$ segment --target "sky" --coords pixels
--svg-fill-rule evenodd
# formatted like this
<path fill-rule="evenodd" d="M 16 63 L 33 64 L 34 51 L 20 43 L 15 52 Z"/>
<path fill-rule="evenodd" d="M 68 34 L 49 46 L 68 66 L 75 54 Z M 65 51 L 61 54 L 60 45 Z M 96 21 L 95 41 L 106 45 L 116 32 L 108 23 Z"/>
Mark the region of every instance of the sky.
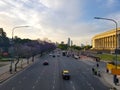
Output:
<path fill-rule="evenodd" d="M 53 42 L 59 42 L 64 41 L 66 44 L 69 37 L 73 42 L 73 44 L 79 45 L 84 44 L 91 44 L 92 39 L 95 35 L 112 29 L 116 27 L 114 23 L 110 21 L 94 19 L 94 17 L 101 17 L 113 19 L 117 21 L 118 25 L 119 28 L 120 26 L 120 0 L 0 0 L 0 28 L 3 28 L 9 38 L 11 38 L 13 29 L 14 27 L 14 36 L 17 36 L 21 38 L 38 39 L 38 38 L 42 40 L 45 38 L 47 38 Z M 22 26 L 30 26 L 28 27 L 20 27 Z M 15 28 L 15 27 L 19 27 L 20 28 Z"/>

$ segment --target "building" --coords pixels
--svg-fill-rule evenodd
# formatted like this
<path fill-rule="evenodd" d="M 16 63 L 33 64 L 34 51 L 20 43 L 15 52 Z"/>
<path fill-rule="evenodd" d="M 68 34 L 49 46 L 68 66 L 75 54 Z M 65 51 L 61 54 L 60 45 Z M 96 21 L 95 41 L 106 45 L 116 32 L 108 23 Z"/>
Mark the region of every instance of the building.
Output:
<path fill-rule="evenodd" d="M 67 42 L 68 46 L 71 46 L 71 41 L 69 37 L 68 39 L 68 44 Z"/>
<path fill-rule="evenodd" d="M 108 30 L 110 31 L 105 32 L 95 35 L 92 39 L 92 49 L 97 50 L 107 51 L 111 52 L 115 52 L 116 47 L 116 45 L 119 52 L 120 48 L 120 28 L 118 28 L 117 33 L 117 45 L 116 42 L 116 29 Z"/>

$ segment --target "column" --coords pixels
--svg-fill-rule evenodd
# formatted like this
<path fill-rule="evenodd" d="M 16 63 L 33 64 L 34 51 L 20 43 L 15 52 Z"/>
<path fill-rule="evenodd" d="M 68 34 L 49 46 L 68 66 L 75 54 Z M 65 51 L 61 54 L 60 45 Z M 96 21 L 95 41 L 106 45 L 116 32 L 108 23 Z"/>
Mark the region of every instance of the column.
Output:
<path fill-rule="evenodd" d="M 110 46 L 109 48 L 112 48 L 112 36 L 110 36 L 110 44 L 109 42 Z"/>
<path fill-rule="evenodd" d="M 116 41 L 116 36 L 114 34 L 113 39 L 113 44 L 114 42 L 113 46 L 115 49 L 116 45 L 116 43 L 115 39 Z"/>
<path fill-rule="evenodd" d="M 110 37 L 108 37 L 108 49 L 110 45 L 109 44 L 110 41 L 109 40 Z"/>
<path fill-rule="evenodd" d="M 108 38 L 106 36 L 106 49 L 108 46 Z"/>
<path fill-rule="evenodd" d="M 106 49 L 106 37 L 104 38 L 105 40 L 105 42 L 104 45 Z"/>
<path fill-rule="evenodd" d="M 120 49 L 120 33 L 118 39 L 119 40 L 118 43 L 119 41 L 118 46 Z"/>
<path fill-rule="evenodd" d="M 105 36 L 103 39 L 103 48 L 105 48 Z"/>
<path fill-rule="evenodd" d="M 111 37 L 111 48 L 113 48 L 113 34 Z"/>

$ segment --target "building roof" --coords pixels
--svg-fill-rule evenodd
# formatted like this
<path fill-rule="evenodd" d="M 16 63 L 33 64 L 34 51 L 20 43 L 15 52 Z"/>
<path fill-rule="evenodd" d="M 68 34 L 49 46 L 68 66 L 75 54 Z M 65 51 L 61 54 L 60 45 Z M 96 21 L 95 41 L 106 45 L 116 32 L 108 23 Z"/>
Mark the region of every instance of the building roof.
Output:
<path fill-rule="evenodd" d="M 92 38 L 101 38 L 106 37 L 112 35 L 116 35 L 116 29 L 114 29 L 107 31 L 96 35 Z M 118 30 L 120 34 L 120 26 L 118 29 Z"/>

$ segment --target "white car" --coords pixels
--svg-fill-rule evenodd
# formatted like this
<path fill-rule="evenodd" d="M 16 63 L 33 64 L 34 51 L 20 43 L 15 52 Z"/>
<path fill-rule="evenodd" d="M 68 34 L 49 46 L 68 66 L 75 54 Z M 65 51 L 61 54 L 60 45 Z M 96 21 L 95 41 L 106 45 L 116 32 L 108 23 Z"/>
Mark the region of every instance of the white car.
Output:
<path fill-rule="evenodd" d="M 79 59 L 79 56 L 78 55 L 74 55 L 75 60 L 76 59 Z"/>
<path fill-rule="evenodd" d="M 50 53 L 49 56 L 50 56 L 54 55 Z"/>

